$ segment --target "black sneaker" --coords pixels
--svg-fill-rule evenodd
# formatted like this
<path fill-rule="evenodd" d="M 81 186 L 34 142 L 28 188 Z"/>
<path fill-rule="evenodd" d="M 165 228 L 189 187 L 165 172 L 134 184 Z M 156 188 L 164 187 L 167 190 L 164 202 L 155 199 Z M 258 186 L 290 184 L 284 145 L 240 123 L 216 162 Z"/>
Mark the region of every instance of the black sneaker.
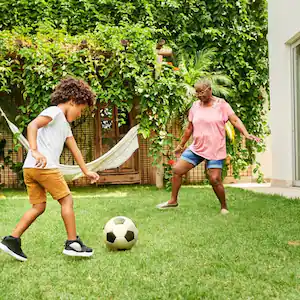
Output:
<path fill-rule="evenodd" d="M 26 261 L 27 259 L 27 257 L 23 252 L 21 248 L 21 239 L 10 236 L 5 236 L 1 242 L 0 245 L 0 249 L 9 254 L 15 258 L 20 261 Z"/>
<path fill-rule="evenodd" d="M 93 249 L 90 248 L 84 245 L 82 241 L 80 239 L 78 235 L 76 240 L 67 240 L 65 243 L 65 249 L 63 250 L 63 254 L 70 256 L 76 256 L 85 257 L 89 257 L 93 255 Z"/>

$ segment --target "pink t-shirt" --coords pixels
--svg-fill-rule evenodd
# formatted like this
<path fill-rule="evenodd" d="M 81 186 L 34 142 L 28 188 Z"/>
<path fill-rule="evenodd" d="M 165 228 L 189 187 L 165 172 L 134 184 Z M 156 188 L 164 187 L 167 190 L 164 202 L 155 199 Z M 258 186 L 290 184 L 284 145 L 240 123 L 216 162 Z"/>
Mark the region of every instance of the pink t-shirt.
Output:
<path fill-rule="evenodd" d="M 230 115 L 234 114 L 234 112 L 229 104 L 223 99 L 214 97 L 214 104 L 210 107 L 204 107 L 201 105 L 201 101 L 194 102 L 189 112 L 188 120 L 193 123 L 193 142 L 189 149 L 196 154 L 209 160 L 221 160 L 226 158 L 226 142 L 225 123 L 227 122 Z"/>

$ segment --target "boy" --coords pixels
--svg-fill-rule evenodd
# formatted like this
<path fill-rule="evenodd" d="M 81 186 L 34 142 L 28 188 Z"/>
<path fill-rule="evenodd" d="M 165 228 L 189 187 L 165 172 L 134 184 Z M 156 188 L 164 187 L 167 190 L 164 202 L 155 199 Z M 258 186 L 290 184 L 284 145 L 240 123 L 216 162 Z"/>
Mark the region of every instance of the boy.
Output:
<path fill-rule="evenodd" d="M 69 123 L 81 116 L 81 112 L 88 106 L 93 106 L 95 96 L 90 87 L 83 81 L 69 77 L 62 80 L 55 89 L 51 96 L 51 106 L 41 112 L 39 116 L 28 125 L 27 132 L 30 148 L 24 163 L 24 179 L 32 208 L 25 213 L 10 236 L 5 236 L 0 244 L 0 249 L 11 255 L 22 262 L 28 260 L 21 248 L 21 241 L 20 237 L 35 220 L 40 215 L 45 211 L 46 205 L 46 190 L 50 193 L 54 199 L 58 201 L 61 206 L 61 214 L 67 233 L 67 239 L 63 253 L 70 256 L 77 256 L 88 257 L 93 255 L 93 250 L 85 245 L 76 234 L 76 228 L 72 197 L 67 184 L 58 168 L 59 160 L 61 154 L 65 143 L 72 153 L 76 161 L 85 175 L 94 183 L 99 179 L 99 175 L 87 169 L 82 155 L 73 136 Z"/>

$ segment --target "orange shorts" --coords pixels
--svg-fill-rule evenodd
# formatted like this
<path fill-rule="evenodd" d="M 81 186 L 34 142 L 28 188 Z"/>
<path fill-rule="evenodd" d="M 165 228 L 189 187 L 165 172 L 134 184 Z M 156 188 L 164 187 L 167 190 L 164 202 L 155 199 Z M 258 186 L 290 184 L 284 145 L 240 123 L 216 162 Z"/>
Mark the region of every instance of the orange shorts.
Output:
<path fill-rule="evenodd" d="M 24 181 L 26 185 L 30 203 L 33 204 L 39 204 L 45 202 L 47 198 L 46 195 L 47 191 L 52 195 L 53 199 L 58 200 L 63 198 L 70 194 L 69 188 L 61 172 L 57 169 L 46 169 L 28 168 L 23 169 L 24 177 Z"/>

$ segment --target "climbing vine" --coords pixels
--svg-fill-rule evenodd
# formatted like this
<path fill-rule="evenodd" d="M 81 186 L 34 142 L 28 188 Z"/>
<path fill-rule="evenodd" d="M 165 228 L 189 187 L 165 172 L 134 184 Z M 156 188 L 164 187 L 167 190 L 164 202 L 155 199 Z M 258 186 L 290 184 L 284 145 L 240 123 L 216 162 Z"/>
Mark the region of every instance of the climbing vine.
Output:
<path fill-rule="evenodd" d="M 52 0 L 46 2 L 42 0 L 30 1 L 17 0 L 13 2 L 4 0 L 0 8 L 0 95 L 3 100 L 17 91 L 21 94 L 22 101 L 16 103 L 17 115 L 16 123 L 23 130 L 30 121 L 44 108 L 49 104 L 50 95 L 54 87 L 61 78 L 67 75 L 81 77 L 89 83 L 97 94 L 97 101 L 110 103 L 125 111 L 129 111 L 134 107 L 138 109 L 137 118 L 140 125 L 140 132 L 145 137 L 153 137 L 151 156 L 158 162 L 161 157 L 161 150 L 173 139 L 168 135 L 167 126 L 175 113 L 179 113 L 185 99 L 184 78 L 176 63 L 177 55 L 182 52 L 191 53 L 204 48 L 214 48 L 218 52 L 211 65 L 213 71 L 221 71 L 227 74 L 233 81 L 230 95 L 226 98 L 251 133 L 264 138 L 269 132 L 267 124 L 268 94 L 267 33 L 267 0 L 220 0 L 214 1 L 180 0 L 164 1 L 143 0 L 125 1 L 116 0 L 108 1 L 84 0 L 80 1 Z M 241 137 L 237 135 L 235 144 L 228 143 L 228 152 L 236 177 L 242 169 L 255 161 L 256 151 L 264 151 L 264 145 L 248 142 L 244 146 Z M 160 38 L 165 39 L 174 52 L 174 58 L 170 59 L 176 67 L 164 62 L 159 78 L 155 76 L 156 60 L 155 45 Z M 259 173 L 259 164 L 256 169 Z"/>

